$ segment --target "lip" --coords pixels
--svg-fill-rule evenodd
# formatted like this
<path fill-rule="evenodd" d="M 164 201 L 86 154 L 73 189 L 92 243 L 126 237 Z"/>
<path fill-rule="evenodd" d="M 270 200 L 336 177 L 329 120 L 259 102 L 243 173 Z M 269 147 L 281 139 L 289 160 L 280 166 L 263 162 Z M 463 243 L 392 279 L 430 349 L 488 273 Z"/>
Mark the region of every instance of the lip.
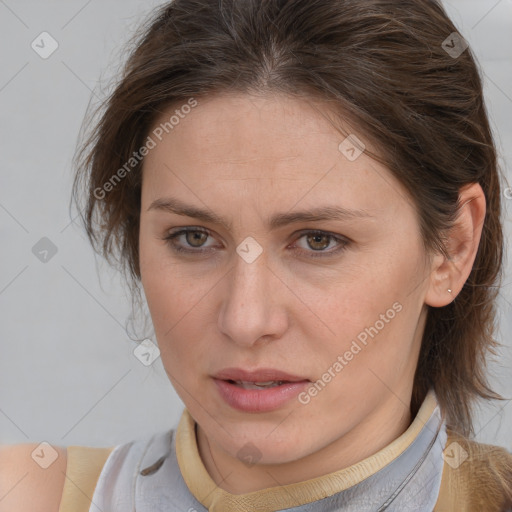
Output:
<path fill-rule="evenodd" d="M 307 378 L 294 375 L 276 369 L 268 368 L 262 368 L 251 371 L 240 368 L 225 368 L 214 375 L 213 378 L 221 380 L 229 380 L 251 382 L 263 382 L 275 380 L 276 381 L 285 381 L 289 382 L 310 381 Z"/>
<path fill-rule="evenodd" d="M 278 370 L 267 368 L 250 371 L 238 368 L 226 368 L 215 375 L 213 379 L 220 395 L 227 404 L 237 410 L 248 413 L 259 413 L 273 411 L 283 406 L 303 390 L 311 381 L 307 379 Z M 262 382 L 271 381 L 286 381 L 281 385 L 271 388 L 255 389 L 245 389 L 228 381 Z"/>

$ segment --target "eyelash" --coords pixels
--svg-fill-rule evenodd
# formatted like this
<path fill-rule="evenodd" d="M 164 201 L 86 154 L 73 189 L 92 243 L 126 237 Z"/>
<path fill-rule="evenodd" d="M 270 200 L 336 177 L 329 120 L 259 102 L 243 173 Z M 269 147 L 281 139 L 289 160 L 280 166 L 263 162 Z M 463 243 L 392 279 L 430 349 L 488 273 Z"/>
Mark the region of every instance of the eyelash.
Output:
<path fill-rule="evenodd" d="M 187 249 L 175 245 L 173 241 L 180 236 L 192 232 L 192 233 L 197 232 L 204 233 L 211 237 L 210 231 L 202 228 L 185 228 L 174 232 L 172 232 L 162 238 L 171 249 L 176 253 L 199 254 L 208 252 L 211 249 Z M 317 235 L 326 236 L 341 244 L 337 249 L 329 251 L 305 251 L 306 252 L 310 253 L 310 257 L 316 258 L 319 257 L 327 257 L 339 254 L 344 251 L 350 242 L 346 239 L 339 237 L 327 232 L 318 230 L 308 230 L 301 233 L 297 240 L 309 235 Z M 299 251 L 304 252 L 304 250 Z"/>

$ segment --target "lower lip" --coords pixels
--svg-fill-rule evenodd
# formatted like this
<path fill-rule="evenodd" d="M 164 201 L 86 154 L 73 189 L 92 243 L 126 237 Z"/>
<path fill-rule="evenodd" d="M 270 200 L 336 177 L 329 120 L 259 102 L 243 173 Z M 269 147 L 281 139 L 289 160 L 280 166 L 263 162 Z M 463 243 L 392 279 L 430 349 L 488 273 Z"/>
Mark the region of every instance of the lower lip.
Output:
<path fill-rule="evenodd" d="M 214 379 L 220 394 L 227 404 L 236 409 L 245 412 L 250 412 L 254 413 L 271 411 L 279 408 L 298 394 L 311 382 L 308 381 L 290 382 L 270 388 L 254 389 L 245 389 L 225 380 Z"/>

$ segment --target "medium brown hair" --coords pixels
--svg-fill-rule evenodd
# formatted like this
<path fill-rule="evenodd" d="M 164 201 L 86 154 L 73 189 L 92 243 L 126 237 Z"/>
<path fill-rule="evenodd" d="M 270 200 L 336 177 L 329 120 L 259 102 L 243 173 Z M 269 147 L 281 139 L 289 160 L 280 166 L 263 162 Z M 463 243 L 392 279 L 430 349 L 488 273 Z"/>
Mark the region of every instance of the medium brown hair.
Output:
<path fill-rule="evenodd" d="M 426 250 L 446 252 L 442 238 L 460 212 L 459 191 L 466 184 L 479 183 L 484 191 L 487 207 L 481 240 L 472 272 L 458 296 L 446 307 L 429 309 L 414 383 L 411 411 L 414 415 L 430 387 L 434 388 L 450 428 L 467 435 L 473 433 L 472 414 L 475 398 L 500 398 L 490 388 L 486 378 L 486 356 L 498 348 L 494 335 L 495 307 L 503 255 L 503 239 L 500 212 L 500 185 L 496 153 L 483 99 L 481 77 L 470 48 L 455 56 L 448 53 L 443 42 L 457 30 L 439 3 L 433 0 L 176 0 L 160 8 L 143 27 L 112 94 L 100 108 L 102 115 L 78 153 L 73 197 L 78 204 L 85 199 L 82 216 L 90 242 L 109 262 L 118 261 L 133 285 L 140 283 L 138 243 L 143 159 L 105 192 L 105 185 L 143 145 L 156 118 L 171 105 L 220 92 L 277 92 L 330 102 L 333 112 L 352 120 L 379 150 L 373 157 L 385 164 L 409 192 L 417 211 Z"/>

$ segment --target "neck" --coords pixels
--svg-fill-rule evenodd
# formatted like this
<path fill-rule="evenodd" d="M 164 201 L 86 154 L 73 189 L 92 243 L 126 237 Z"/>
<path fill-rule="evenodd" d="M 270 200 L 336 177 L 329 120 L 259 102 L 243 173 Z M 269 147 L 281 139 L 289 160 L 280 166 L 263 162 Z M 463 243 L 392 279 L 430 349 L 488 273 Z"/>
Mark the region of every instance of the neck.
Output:
<path fill-rule="evenodd" d="M 375 454 L 393 441 L 406 431 L 412 422 L 409 407 L 405 407 L 395 396 L 391 396 L 381 407 L 349 431 L 321 449 L 302 458 L 280 464 L 258 464 L 247 466 L 237 458 L 232 456 L 216 443 L 197 425 L 197 439 L 198 449 L 205 468 L 214 482 L 222 489 L 232 494 L 243 494 L 281 485 L 285 485 L 304 481 L 331 473 L 351 466 Z"/>

